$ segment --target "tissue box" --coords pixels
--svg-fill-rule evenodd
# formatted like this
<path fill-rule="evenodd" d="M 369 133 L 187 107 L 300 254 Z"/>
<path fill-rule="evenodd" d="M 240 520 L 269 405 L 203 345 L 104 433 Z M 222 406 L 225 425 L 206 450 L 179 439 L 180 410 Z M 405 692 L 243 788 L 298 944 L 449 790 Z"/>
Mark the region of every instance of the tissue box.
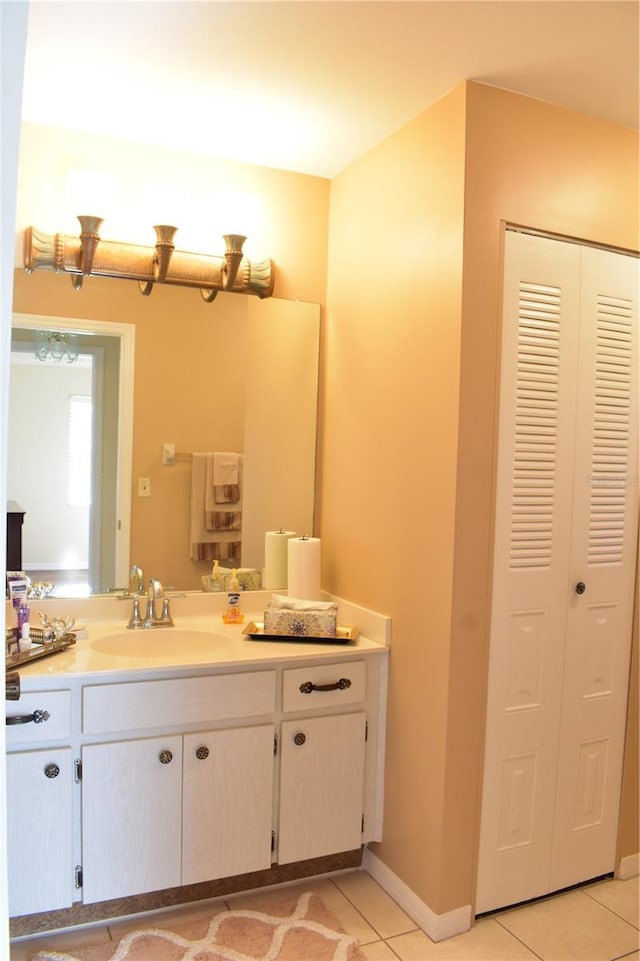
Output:
<path fill-rule="evenodd" d="M 202 589 L 206 592 L 227 592 L 232 575 L 232 569 L 224 568 L 219 568 L 217 579 L 210 575 L 205 575 L 201 577 Z M 260 590 L 262 586 L 262 579 L 260 571 L 253 569 L 241 569 L 237 570 L 237 578 L 241 590 Z"/>
<path fill-rule="evenodd" d="M 336 637 L 337 620 L 336 613 L 332 611 L 315 612 L 277 609 L 267 609 L 264 613 L 264 635 L 328 637 Z"/>

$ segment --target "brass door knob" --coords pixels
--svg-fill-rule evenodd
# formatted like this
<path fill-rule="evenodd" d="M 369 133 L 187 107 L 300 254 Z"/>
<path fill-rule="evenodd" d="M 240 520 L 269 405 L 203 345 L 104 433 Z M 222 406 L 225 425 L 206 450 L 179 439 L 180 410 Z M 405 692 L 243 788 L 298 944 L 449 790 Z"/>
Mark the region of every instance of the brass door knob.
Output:
<path fill-rule="evenodd" d="M 167 764 L 171 762 L 173 758 L 172 752 L 168 750 L 162 750 L 159 755 L 159 759 L 162 764 Z"/>
<path fill-rule="evenodd" d="M 293 740 L 296 745 L 299 746 L 303 745 L 306 741 L 306 735 L 301 732 L 295 734 Z"/>
<path fill-rule="evenodd" d="M 197 748 L 195 753 L 197 758 L 201 760 L 208 758 L 210 752 L 207 746 L 201 746 Z"/>
<path fill-rule="evenodd" d="M 46 777 L 52 779 L 58 776 L 60 772 L 60 769 L 58 765 L 54 763 L 50 763 L 45 766 L 44 771 Z"/>

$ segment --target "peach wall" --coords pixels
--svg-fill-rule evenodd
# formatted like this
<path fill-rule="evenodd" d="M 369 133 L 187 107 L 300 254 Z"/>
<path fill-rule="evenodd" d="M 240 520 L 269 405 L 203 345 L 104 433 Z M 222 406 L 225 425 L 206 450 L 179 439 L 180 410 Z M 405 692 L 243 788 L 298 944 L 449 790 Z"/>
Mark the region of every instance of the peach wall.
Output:
<path fill-rule="evenodd" d="M 538 101 L 472 82 L 461 86 L 343 172 L 332 182 L 320 511 L 325 587 L 393 617 L 384 836 L 375 853 L 436 912 L 443 913 L 474 901 L 488 648 L 494 455 L 503 220 L 629 249 L 638 249 L 638 133 Z M 619 854 L 638 851 L 637 831 L 630 825 L 638 757 L 626 758 Z"/>
<path fill-rule="evenodd" d="M 464 278 L 462 327 L 460 440 L 453 603 L 452 659 L 449 730 L 459 735 L 449 739 L 446 810 L 459 832 L 447 831 L 454 870 L 448 873 L 442 891 L 445 905 L 460 903 L 461 885 L 474 890 L 473 872 L 467 858 L 453 856 L 475 848 L 478 807 L 480 773 L 478 763 L 482 748 L 484 682 L 477 681 L 486 676 L 489 613 L 490 513 L 478 507 L 492 502 L 495 391 L 496 387 L 502 268 L 502 222 L 511 222 L 559 234 L 633 250 L 639 250 L 639 174 L 638 132 L 486 85 L 468 83 Z M 639 851 L 637 809 L 633 813 L 625 798 L 637 790 L 638 758 L 627 755 L 623 787 L 618 857 Z M 463 731 L 452 723 L 463 709 L 468 717 Z M 637 687 L 632 687 L 630 718 L 637 709 Z"/>
<path fill-rule="evenodd" d="M 439 886 L 444 774 L 447 748 L 446 721 L 457 451 L 464 180 L 464 90 L 459 88 L 333 179 L 331 191 L 328 298 L 322 426 L 322 448 L 319 522 L 323 545 L 323 585 L 329 590 L 393 616 L 384 838 L 378 854 L 428 903 L 435 900 Z"/>
<path fill-rule="evenodd" d="M 14 311 L 123 322 L 136 325 L 131 558 L 147 572 L 156 571 L 166 584 L 195 588 L 211 564 L 190 561 L 187 521 L 190 490 L 187 464 L 169 470 L 161 466 L 161 443 L 170 439 L 179 451 L 209 449 L 214 428 L 222 449 L 236 449 L 242 422 L 243 320 L 247 297 L 220 293 L 214 304 L 206 304 L 197 291 L 166 286 L 155 289 L 149 297 L 142 297 L 136 283 L 90 278 L 79 293 L 72 289 L 70 278 L 40 271 L 29 276 L 17 267 L 14 282 Z M 125 202 L 102 227 L 103 236 L 152 244 L 153 232 L 149 224 L 138 224 L 143 206 L 136 201 L 144 192 L 145 178 L 165 176 L 188 186 L 194 196 L 202 198 L 202 214 L 206 213 L 208 196 L 222 185 L 233 195 L 250 194 L 254 201 L 255 235 L 247 241 L 247 255 L 272 257 L 276 265 L 275 297 L 321 303 L 325 300 L 329 180 L 254 166 L 216 161 L 178 151 L 152 150 L 139 145 L 26 124 L 22 132 L 18 200 L 18 228 L 33 224 L 45 231 L 77 230 L 66 197 L 67 176 L 77 169 L 101 167 L 114 174 Z M 206 246 L 198 247 L 193 218 L 197 205 L 184 211 L 188 249 L 222 253 L 223 241 L 210 235 Z M 136 477 L 151 477 L 152 498 L 137 498 Z M 234 363 L 219 364 L 224 346 L 235 348 Z M 19 231 L 19 248 L 21 264 L 22 237 Z M 122 232 L 110 233 L 115 224 Z M 181 231 L 175 239 L 181 247 Z"/>

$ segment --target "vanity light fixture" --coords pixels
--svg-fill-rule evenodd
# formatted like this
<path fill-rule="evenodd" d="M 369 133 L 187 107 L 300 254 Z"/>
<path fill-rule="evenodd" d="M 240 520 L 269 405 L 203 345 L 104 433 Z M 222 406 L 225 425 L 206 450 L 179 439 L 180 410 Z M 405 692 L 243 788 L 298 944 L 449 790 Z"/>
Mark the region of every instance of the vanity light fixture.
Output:
<path fill-rule="evenodd" d="M 49 358 L 58 363 L 63 360 L 69 363 L 73 363 L 79 355 L 78 339 L 76 334 L 66 333 L 57 331 L 37 330 L 35 334 L 34 348 L 36 357 L 43 363 Z"/>
<path fill-rule="evenodd" d="M 251 263 L 243 254 L 244 236 L 237 234 L 224 234 L 225 251 L 223 256 L 193 253 L 175 249 L 174 238 L 178 228 L 168 225 L 155 225 L 156 241 L 153 247 L 103 240 L 99 233 L 103 220 L 97 216 L 78 216 L 81 228 L 79 237 L 58 233 L 46 234 L 33 227 L 26 228 L 25 235 L 24 267 L 28 274 L 36 270 L 49 270 L 70 274 L 74 289 L 80 290 L 86 276 L 112 277 L 137 281 L 142 294 L 148 297 L 156 283 L 197 288 L 206 302 L 213 302 L 219 290 L 267 298 L 273 294 L 275 267 L 270 259 Z"/>

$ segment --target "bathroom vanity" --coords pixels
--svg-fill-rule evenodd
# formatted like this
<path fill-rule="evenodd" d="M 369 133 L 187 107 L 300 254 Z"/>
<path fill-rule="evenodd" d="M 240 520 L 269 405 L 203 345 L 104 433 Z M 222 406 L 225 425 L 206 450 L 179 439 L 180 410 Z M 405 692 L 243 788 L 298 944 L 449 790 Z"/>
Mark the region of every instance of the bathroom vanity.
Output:
<path fill-rule="evenodd" d="M 7 714 L 47 716 L 46 720 L 7 726 L 10 915 L 14 917 L 230 877 L 354 849 L 381 837 L 384 736 L 389 620 L 342 603 L 338 621 L 365 627 L 349 643 L 306 643 L 247 637 L 242 626 L 223 625 L 219 611 L 223 598 L 195 595 L 197 602 L 175 612 L 176 628 L 125 632 L 124 605 L 112 602 L 120 620 L 84 618 L 88 634 L 67 650 L 21 668 L 21 699 L 7 704 Z M 261 620 L 264 596 L 256 592 L 242 598 L 256 606 L 244 621 Z"/>

